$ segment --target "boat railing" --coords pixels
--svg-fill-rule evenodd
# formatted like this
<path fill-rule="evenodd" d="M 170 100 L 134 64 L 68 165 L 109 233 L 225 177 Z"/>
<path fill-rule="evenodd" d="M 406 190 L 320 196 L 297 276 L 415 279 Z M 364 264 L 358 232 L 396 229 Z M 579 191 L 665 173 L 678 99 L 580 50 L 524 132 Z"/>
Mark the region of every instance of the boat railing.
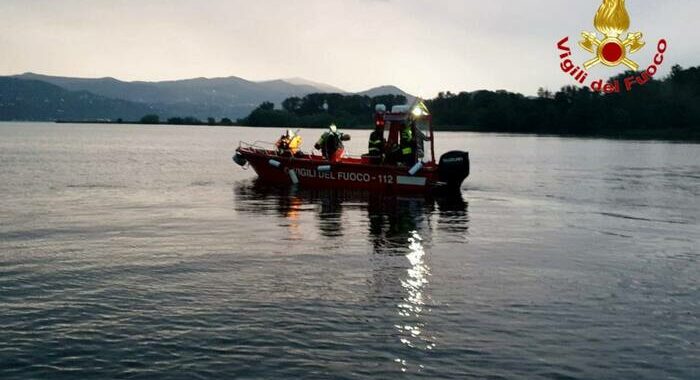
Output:
<path fill-rule="evenodd" d="M 265 154 L 270 156 L 274 156 L 295 159 L 300 157 L 292 155 L 293 156 L 285 155 L 283 156 L 279 154 L 276 143 L 269 142 L 267 141 L 257 140 L 252 143 L 243 141 L 239 141 L 239 148 L 243 148 L 252 150 L 256 153 Z M 309 157 L 314 156 L 314 153 L 321 153 L 314 149 L 311 154 L 306 155 Z M 320 156 L 320 154 L 317 155 Z"/>
<path fill-rule="evenodd" d="M 245 148 L 253 150 L 257 153 L 261 153 L 270 154 L 278 156 L 276 143 L 261 140 L 257 140 L 251 143 L 244 141 L 239 141 L 239 148 Z M 311 152 L 311 156 L 315 153 L 320 153 L 317 155 L 321 156 L 320 152 L 314 148 Z M 353 157 L 355 156 L 346 155 L 346 157 Z M 358 159 L 361 156 L 357 156 Z"/>
<path fill-rule="evenodd" d="M 254 151 L 262 153 L 263 152 L 267 153 L 271 151 L 276 152 L 276 144 L 268 141 L 257 140 L 251 143 L 244 141 L 239 141 L 239 148 L 246 148 L 254 150 Z"/>
<path fill-rule="evenodd" d="M 282 157 L 278 152 L 276 144 L 268 141 L 258 140 L 251 143 L 244 141 L 239 141 L 239 148 L 246 148 L 252 150 L 257 153 L 280 157 L 296 159 L 294 158 L 303 158 L 322 157 L 321 152 L 315 149 L 312 150 L 310 154 L 303 155 L 307 157 L 291 156 L 286 155 Z M 349 159 L 360 160 L 363 158 L 364 154 L 350 154 L 346 148 L 343 158 Z M 428 160 L 422 162 L 428 163 L 433 161 Z"/>

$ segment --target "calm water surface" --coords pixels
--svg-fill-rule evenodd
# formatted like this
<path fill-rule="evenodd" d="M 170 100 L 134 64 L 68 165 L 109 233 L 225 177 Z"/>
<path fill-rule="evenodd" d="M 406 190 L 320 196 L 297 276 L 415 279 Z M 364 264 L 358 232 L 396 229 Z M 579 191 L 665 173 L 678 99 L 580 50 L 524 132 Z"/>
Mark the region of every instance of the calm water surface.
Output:
<path fill-rule="evenodd" d="M 238 140 L 274 139 L 282 130 L 235 128 L 106 126 L 3 123 L 0 132 L 0 379 L 212 378 L 387 378 L 700 379 L 700 145 L 455 133 L 442 133 L 437 144 L 438 150 L 469 149 L 472 157 L 472 173 L 457 199 L 400 198 L 344 191 L 313 191 L 265 186 L 254 181 L 255 173 L 235 167 L 230 158 Z M 361 154 L 369 132 L 352 132 L 351 151 Z M 320 131 L 303 131 L 308 148 Z"/>

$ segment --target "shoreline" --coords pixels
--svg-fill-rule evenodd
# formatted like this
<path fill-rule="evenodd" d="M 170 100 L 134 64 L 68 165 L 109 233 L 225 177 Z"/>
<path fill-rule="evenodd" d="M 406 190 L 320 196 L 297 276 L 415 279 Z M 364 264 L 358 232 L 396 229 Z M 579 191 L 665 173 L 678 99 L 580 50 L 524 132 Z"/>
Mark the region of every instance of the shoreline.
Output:
<path fill-rule="evenodd" d="M 462 132 L 519 135 L 520 136 L 558 137 L 571 138 L 585 138 L 619 140 L 657 141 L 672 142 L 700 143 L 700 130 L 687 129 L 679 130 L 631 130 L 625 131 L 615 134 L 602 134 L 598 133 L 584 134 L 565 134 L 530 132 L 487 130 L 477 127 L 447 126 L 435 127 L 435 132 Z M 323 129 L 327 127 L 303 126 L 289 126 L 271 127 L 219 124 L 221 123 L 211 124 L 205 123 L 197 124 L 143 123 L 136 121 L 132 122 L 100 121 L 65 121 L 61 120 L 54 123 L 61 124 L 120 124 L 125 125 L 186 126 L 230 127 L 295 129 L 299 128 L 308 129 Z M 364 126 L 342 127 L 342 129 L 349 130 L 371 130 L 374 128 L 370 125 L 362 125 Z"/>
<path fill-rule="evenodd" d="M 601 134 L 597 133 L 585 134 L 557 134 L 547 133 L 486 130 L 476 127 L 445 126 L 434 129 L 438 133 L 453 132 L 462 132 L 527 136 L 573 138 L 583 138 L 638 141 L 652 141 L 700 144 L 700 130 L 687 129 L 681 130 L 629 130 L 614 134 Z M 141 123 L 137 121 L 124 121 L 120 122 L 99 120 L 91 121 L 82 120 L 78 121 L 63 120 L 55 121 L 0 121 L 0 123 L 14 122 L 19 123 L 34 123 L 78 124 L 115 125 L 150 126 L 183 126 L 206 127 L 221 127 L 230 128 L 234 127 L 255 128 L 274 128 L 285 129 L 289 128 L 322 129 L 326 127 L 302 126 L 289 126 L 271 127 L 236 125 L 200 123 L 200 124 Z M 371 125 L 341 128 L 347 130 L 373 130 Z"/>

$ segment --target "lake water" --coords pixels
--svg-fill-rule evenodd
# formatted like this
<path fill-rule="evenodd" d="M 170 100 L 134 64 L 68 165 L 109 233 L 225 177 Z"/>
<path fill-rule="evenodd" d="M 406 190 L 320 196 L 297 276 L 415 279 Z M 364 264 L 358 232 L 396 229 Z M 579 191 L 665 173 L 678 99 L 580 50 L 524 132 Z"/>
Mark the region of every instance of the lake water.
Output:
<path fill-rule="evenodd" d="M 270 187 L 254 182 L 255 174 L 234 165 L 230 158 L 239 140 L 274 140 L 283 130 L 245 128 L 27 124 L 2 123 L 0 133 L 0 379 L 213 378 L 289 378 L 698 379 L 700 371 L 700 145 L 463 133 L 440 133 L 436 146 L 439 152 L 463 148 L 471 152 L 472 172 L 458 199 L 393 198 L 376 194 Z M 348 149 L 362 154 L 368 131 L 350 131 L 354 138 Z M 307 148 L 321 131 L 302 129 Z"/>

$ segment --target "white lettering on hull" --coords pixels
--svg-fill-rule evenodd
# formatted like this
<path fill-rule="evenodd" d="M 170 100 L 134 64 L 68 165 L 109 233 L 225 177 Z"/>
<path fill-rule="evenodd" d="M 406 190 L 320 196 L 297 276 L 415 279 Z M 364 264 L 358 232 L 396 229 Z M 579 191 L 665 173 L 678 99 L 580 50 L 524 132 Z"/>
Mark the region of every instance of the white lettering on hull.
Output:
<path fill-rule="evenodd" d="M 330 172 L 319 171 L 315 169 L 303 168 L 297 168 L 293 170 L 300 179 L 315 179 L 335 181 L 340 181 L 366 183 L 376 182 L 380 184 L 387 185 L 395 184 L 413 186 L 426 186 L 427 181 L 426 177 L 404 176 L 396 176 L 389 174 L 384 174 L 372 175 L 368 173 L 356 172 L 345 172 L 341 171 L 337 172 L 329 171 Z"/>

